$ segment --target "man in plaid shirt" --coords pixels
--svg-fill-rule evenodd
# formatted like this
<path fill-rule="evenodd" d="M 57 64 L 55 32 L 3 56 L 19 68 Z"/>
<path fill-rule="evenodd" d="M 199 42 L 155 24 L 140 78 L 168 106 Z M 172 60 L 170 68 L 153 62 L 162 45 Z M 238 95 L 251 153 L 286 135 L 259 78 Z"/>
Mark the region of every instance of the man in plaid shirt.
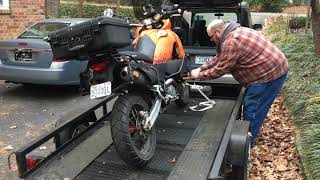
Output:
<path fill-rule="evenodd" d="M 259 130 L 274 100 L 281 88 L 287 76 L 288 68 L 288 63 L 285 56 L 280 50 L 261 34 L 255 30 L 244 27 L 240 27 L 238 23 L 232 22 L 227 24 L 218 19 L 219 20 L 214 20 L 207 26 L 207 32 L 211 40 L 214 41 L 217 46 L 217 54 L 205 64 L 196 69 L 192 70 L 191 74 L 192 78 L 206 80 L 217 78 L 227 73 L 231 73 L 236 80 L 242 85 L 246 87 L 246 91 L 244 97 L 244 109 L 243 113 L 244 119 L 250 121 L 250 129 L 252 136 L 252 143 L 254 144 L 259 132 Z"/>

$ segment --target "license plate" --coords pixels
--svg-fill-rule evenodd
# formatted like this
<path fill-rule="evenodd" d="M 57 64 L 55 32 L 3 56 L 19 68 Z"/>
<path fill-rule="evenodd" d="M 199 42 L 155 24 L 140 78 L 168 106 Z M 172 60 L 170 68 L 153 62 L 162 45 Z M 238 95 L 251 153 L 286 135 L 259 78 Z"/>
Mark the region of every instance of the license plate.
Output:
<path fill-rule="evenodd" d="M 204 64 L 211 58 L 213 57 L 211 56 L 196 56 L 195 59 L 195 64 Z"/>
<path fill-rule="evenodd" d="M 90 89 L 90 97 L 91 99 L 95 99 L 103 97 L 110 95 L 112 90 L 111 87 L 111 82 L 107 82 L 103 83 L 91 86 Z"/>
<path fill-rule="evenodd" d="M 32 61 L 32 51 L 30 50 L 16 50 L 15 53 L 15 61 Z"/>

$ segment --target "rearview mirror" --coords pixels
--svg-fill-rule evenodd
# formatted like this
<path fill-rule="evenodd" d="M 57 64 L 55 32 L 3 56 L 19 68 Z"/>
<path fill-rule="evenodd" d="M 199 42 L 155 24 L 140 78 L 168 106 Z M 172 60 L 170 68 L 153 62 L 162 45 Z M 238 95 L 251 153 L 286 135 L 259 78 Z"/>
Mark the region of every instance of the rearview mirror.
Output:
<path fill-rule="evenodd" d="M 214 16 L 224 16 L 224 14 L 219 13 L 215 13 L 217 14 L 214 14 Z"/>

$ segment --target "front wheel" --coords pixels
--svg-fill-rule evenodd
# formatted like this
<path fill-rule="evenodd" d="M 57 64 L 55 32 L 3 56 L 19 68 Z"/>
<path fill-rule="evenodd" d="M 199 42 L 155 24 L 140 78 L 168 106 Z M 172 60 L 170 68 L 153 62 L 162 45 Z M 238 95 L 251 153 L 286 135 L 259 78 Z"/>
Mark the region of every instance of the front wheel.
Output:
<path fill-rule="evenodd" d="M 136 168 L 144 167 L 147 163 L 153 157 L 155 149 L 156 143 L 156 131 L 154 126 L 150 131 L 142 131 L 142 123 L 143 118 L 140 112 L 145 111 L 149 112 L 149 108 L 146 102 L 141 96 L 133 94 L 129 94 L 119 97 L 113 108 L 111 116 L 111 131 L 114 144 L 117 151 L 121 158 L 128 164 Z"/>

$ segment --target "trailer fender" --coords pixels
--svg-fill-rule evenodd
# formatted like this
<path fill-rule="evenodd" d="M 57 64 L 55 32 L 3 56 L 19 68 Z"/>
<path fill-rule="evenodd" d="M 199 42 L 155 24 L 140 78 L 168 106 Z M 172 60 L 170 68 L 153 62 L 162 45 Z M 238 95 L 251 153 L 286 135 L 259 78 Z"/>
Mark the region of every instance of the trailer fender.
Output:
<path fill-rule="evenodd" d="M 248 135 L 250 122 L 248 121 L 236 120 L 234 124 L 233 129 L 228 146 L 228 151 L 227 162 L 233 165 L 234 166 L 243 167 L 247 165 L 250 148 L 250 138 Z"/>

